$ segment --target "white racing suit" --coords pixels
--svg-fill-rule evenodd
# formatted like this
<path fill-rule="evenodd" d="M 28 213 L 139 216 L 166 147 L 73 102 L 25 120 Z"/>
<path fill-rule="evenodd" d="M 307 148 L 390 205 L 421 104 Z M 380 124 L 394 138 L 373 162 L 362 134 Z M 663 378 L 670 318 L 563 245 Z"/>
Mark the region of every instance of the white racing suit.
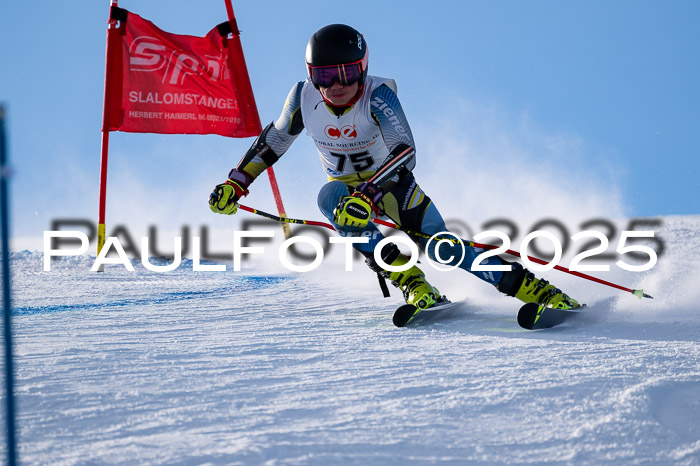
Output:
<path fill-rule="evenodd" d="M 367 76 L 359 98 L 352 106 L 340 109 L 327 105 L 321 94 L 308 79 L 293 85 L 281 114 L 275 122 L 266 127 L 236 168 L 237 172 L 245 172 L 249 183 L 281 157 L 305 127 L 315 142 L 323 169 L 330 181 L 318 193 L 318 204 L 321 211 L 331 222 L 340 235 L 369 237 L 369 242 L 353 246 L 367 257 L 371 257 L 376 246 L 384 237 L 371 221 L 365 228 L 341 226 L 333 222 L 333 212 L 341 198 L 348 195 L 360 183 L 368 181 L 379 187 L 384 194 L 377 206 L 381 215 L 386 216 L 405 230 L 432 235 L 447 231 L 443 218 L 427 194 L 421 190 L 412 172 L 416 164 L 415 147 L 411 131 L 397 96 L 394 81 L 374 76 Z M 440 245 L 439 257 L 443 260 L 453 257 L 451 265 L 456 265 L 493 285 L 498 285 L 504 273 L 499 271 L 471 271 L 472 262 L 483 250 L 467 247 L 463 259 L 461 247 L 444 242 Z M 411 236 L 430 259 L 436 260 L 436 242 L 423 237 Z M 489 257 L 483 265 L 502 265 L 502 261 L 496 257 Z"/>

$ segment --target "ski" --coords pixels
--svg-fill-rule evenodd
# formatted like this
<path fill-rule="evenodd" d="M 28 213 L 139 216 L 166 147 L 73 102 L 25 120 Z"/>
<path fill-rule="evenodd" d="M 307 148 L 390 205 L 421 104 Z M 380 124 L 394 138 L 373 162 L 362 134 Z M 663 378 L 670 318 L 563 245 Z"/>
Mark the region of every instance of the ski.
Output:
<path fill-rule="evenodd" d="M 430 321 L 439 314 L 448 309 L 460 304 L 460 302 L 452 302 L 446 299 L 443 299 L 430 308 L 422 310 L 411 304 L 405 304 L 397 308 L 392 319 L 395 326 L 400 327 L 404 327 L 414 323 L 421 322 Z"/>
<path fill-rule="evenodd" d="M 551 308 L 535 303 L 525 303 L 519 310 L 517 316 L 518 323 L 521 327 L 529 330 L 544 329 L 553 327 L 562 323 L 580 314 L 585 305 L 572 309 L 564 310 L 566 309 Z"/>

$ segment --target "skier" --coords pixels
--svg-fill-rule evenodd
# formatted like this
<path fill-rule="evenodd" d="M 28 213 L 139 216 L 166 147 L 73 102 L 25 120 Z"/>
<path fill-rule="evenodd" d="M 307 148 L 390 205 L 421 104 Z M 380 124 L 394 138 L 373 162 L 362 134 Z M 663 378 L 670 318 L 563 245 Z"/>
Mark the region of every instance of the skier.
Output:
<path fill-rule="evenodd" d="M 410 128 L 398 99 L 394 80 L 368 75 L 368 49 L 364 37 L 351 26 L 333 24 L 322 28 L 311 37 L 306 49 L 307 78 L 292 87 L 279 118 L 264 129 L 225 182 L 216 186 L 210 196 L 209 202 L 212 212 L 235 215 L 240 197 L 247 195 L 249 186 L 268 167 L 272 165 L 284 154 L 304 128 L 316 144 L 323 168 L 330 181 L 318 193 L 318 206 L 341 236 L 367 236 L 371 241 L 352 245 L 364 255 L 369 266 L 401 290 L 407 303 L 416 306 L 416 313 L 444 300 L 439 291 L 427 281 L 422 270 L 415 265 L 402 272 L 383 270 L 373 258 L 374 249 L 383 236 L 371 220 L 379 216 L 387 216 L 403 229 L 432 235 L 447 231 L 443 218 L 429 196 L 419 187 L 413 173 L 416 163 L 415 146 Z M 485 265 L 511 265 L 511 271 L 473 271 L 470 266 L 481 250 L 468 247 L 459 267 L 493 285 L 500 291 L 528 303 L 535 302 L 556 308 L 569 309 L 579 307 L 578 302 L 521 266 L 493 256 L 481 263 Z M 431 259 L 450 257 L 450 244 L 442 242 L 437 252 L 437 241 L 411 236 L 421 250 Z M 407 264 L 408 260 L 392 242 L 380 250 L 380 256 L 386 264 L 397 267 Z M 454 265 L 462 258 L 460 248 L 458 254 L 452 254 Z"/>

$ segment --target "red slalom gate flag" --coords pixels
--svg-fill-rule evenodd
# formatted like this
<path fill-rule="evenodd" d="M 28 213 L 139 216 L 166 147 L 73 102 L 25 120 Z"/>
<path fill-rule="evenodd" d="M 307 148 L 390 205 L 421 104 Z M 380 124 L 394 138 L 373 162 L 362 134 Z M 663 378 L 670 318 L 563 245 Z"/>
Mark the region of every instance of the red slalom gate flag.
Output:
<path fill-rule="evenodd" d="M 111 21 L 118 21 L 119 27 L 108 29 L 105 101 L 103 131 L 114 131 L 177 134 L 215 134 L 231 137 L 244 137 L 257 136 L 262 130 L 237 30 L 232 32 L 231 22 L 225 22 L 214 28 L 204 37 L 172 34 L 159 29 L 151 22 L 121 8 L 111 7 Z"/>

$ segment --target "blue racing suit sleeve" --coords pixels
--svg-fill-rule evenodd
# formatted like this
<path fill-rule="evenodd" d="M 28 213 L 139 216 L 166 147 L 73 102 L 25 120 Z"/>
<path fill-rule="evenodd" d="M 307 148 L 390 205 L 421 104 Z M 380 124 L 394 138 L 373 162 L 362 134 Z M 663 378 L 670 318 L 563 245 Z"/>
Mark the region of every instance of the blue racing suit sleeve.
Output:
<path fill-rule="evenodd" d="M 264 170 L 275 163 L 288 149 L 304 128 L 301 112 L 301 92 L 304 82 L 300 81 L 294 85 L 290 91 L 281 114 L 275 122 L 268 125 L 258 137 L 239 163 L 235 170 L 239 172 L 245 172 L 248 176 L 248 183 L 252 182 Z"/>
<path fill-rule="evenodd" d="M 396 93 L 388 85 L 383 85 L 375 89 L 370 98 L 371 112 L 373 118 L 379 126 L 385 143 L 390 152 L 386 160 L 369 181 L 380 188 L 383 192 L 387 192 L 405 177 L 415 166 L 415 146 L 411 130 Z"/>
<path fill-rule="evenodd" d="M 275 123 L 275 127 L 279 132 L 286 133 L 287 137 L 283 139 L 291 139 L 287 136 L 293 136 L 292 140 L 301 133 L 304 127 L 301 111 L 301 92 L 305 81 L 300 81 L 291 88 L 282 111 Z M 291 142 L 289 142 L 288 148 Z"/>

